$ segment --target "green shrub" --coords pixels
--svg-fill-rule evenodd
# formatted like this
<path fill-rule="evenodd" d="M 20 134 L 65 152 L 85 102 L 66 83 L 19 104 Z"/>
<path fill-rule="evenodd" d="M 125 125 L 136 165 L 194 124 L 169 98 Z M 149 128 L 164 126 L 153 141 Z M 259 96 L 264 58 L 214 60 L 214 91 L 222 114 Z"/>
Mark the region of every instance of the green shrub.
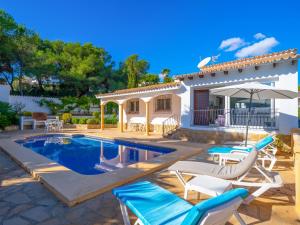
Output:
<path fill-rule="evenodd" d="M 0 129 L 3 129 L 8 126 L 12 124 L 8 117 L 5 115 L 0 114 Z"/>
<path fill-rule="evenodd" d="M 62 115 L 62 119 L 64 122 L 65 123 L 70 123 L 72 118 L 72 114 L 70 113 L 63 113 Z"/>
<path fill-rule="evenodd" d="M 79 120 L 81 119 L 72 117 L 71 122 L 73 124 L 79 124 Z"/>
<path fill-rule="evenodd" d="M 18 124 L 19 121 L 17 120 L 19 119 L 17 115 L 16 111 L 13 110 L 12 106 L 5 102 L 1 102 L 0 100 L 0 115 L 4 116 L 7 118 L 2 120 L 4 120 L 4 121 L 8 120 L 9 121 L 9 125 L 16 124 Z"/>
<path fill-rule="evenodd" d="M 93 119 L 89 119 L 87 120 L 87 124 L 88 124 L 92 125 L 99 124 L 100 120 L 99 122 L 99 119 L 91 118 Z"/>
<path fill-rule="evenodd" d="M 50 110 L 52 115 L 56 115 L 61 111 L 63 110 L 64 105 L 59 103 L 57 103 L 53 101 L 45 99 L 42 99 L 39 101 L 39 105 L 42 106 L 47 106 Z"/>
<path fill-rule="evenodd" d="M 79 120 L 79 124 L 86 124 L 88 119 L 86 118 L 80 118 Z"/>
<path fill-rule="evenodd" d="M 279 151 L 284 152 L 290 154 L 294 153 L 292 152 L 292 148 L 285 142 L 287 142 L 285 136 L 287 135 L 277 134 L 276 137 L 274 144 L 278 150 Z"/>
<path fill-rule="evenodd" d="M 17 102 L 13 104 L 12 108 L 14 112 L 16 112 L 17 115 L 22 115 L 22 111 L 25 107 L 26 105 L 24 103 L 20 102 Z"/>
<path fill-rule="evenodd" d="M 117 124 L 118 121 L 116 116 L 111 116 L 113 117 L 108 117 L 104 119 L 105 124 Z"/>
<path fill-rule="evenodd" d="M 32 112 L 26 111 L 25 111 L 21 114 L 24 114 L 22 115 L 28 117 L 32 116 Z"/>
<path fill-rule="evenodd" d="M 93 117 L 97 119 L 100 119 L 100 112 L 93 112 Z"/>
<path fill-rule="evenodd" d="M 0 102 L 0 113 L 3 115 L 10 113 L 14 112 L 13 111 L 12 106 L 5 102 Z"/>

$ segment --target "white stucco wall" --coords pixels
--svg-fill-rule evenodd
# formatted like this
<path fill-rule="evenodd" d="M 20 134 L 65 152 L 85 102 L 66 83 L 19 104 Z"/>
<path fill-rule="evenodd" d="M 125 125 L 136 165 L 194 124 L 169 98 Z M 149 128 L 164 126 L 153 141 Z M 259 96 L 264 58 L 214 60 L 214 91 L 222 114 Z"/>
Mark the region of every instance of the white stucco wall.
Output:
<path fill-rule="evenodd" d="M 279 131 L 282 133 L 289 133 L 292 128 L 298 127 L 298 99 L 296 98 L 294 99 L 275 99 L 275 108 L 278 108 L 279 112 L 278 125 Z M 284 89 L 286 89 L 297 92 L 298 90 L 298 66 L 297 64 L 293 65 L 285 63 L 280 65 L 281 66 L 278 71 L 280 74 L 279 78 L 277 82 L 275 82 L 275 86 Z"/>
<path fill-rule="evenodd" d="M 57 103 L 61 101 L 57 98 L 40 97 L 26 96 L 15 96 L 11 95 L 9 98 L 9 102 L 12 106 L 13 105 L 21 103 L 24 104 L 25 108 L 24 107 L 22 111 L 38 112 L 42 112 L 50 114 L 51 112 L 48 107 L 39 105 L 39 101 L 42 99 L 46 99 L 50 101 L 57 102 Z"/>
<path fill-rule="evenodd" d="M 57 98 L 41 97 L 28 96 L 24 96 L 10 95 L 10 87 L 7 85 L 0 85 L 0 101 L 6 102 L 13 106 L 17 104 L 22 104 L 25 106 L 22 110 L 22 111 L 39 112 L 44 112 L 50 114 L 51 112 L 48 107 L 39 105 L 39 101 L 42 99 L 45 99 L 56 102 L 60 102 L 61 101 Z"/>
<path fill-rule="evenodd" d="M 277 63 L 275 67 L 271 64 L 260 65 L 258 70 L 255 70 L 254 66 L 244 69 L 241 73 L 236 70 L 229 71 L 228 75 L 226 75 L 222 72 L 217 72 L 213 78 L 210 74 L 204 76 L 204 78 L 200 78 L 196 76 L 190 81 L 187 77 L 182 83 L 180 98 L 182 99 L 181 104 L 181 127 L 193 129 L 191 121 L 193 110 L 193 91 L 196 89 L 208 89 L 222 86 L 255 81 L 265 83 L 273 83 L 277 87 L 297 92 L 298 90 L 298 66 L 296 62 L 293 66 L 290 60 L 289 60 Z M 298 127 L 298 103 L 297 98 L 292 100 L 278 99 L 275 100 L 275 108 L 278 109 L 279 114 L 278 123 L 279 132 L 285 134 L 290 132 L 291 128 Z"/>
<path fill-rule="evenodd" d="M 0 85 L 0 101 L 5 102 L 9 102 L 10 90 L 10 89 L 9 85 Z"/>
<path fill-rule="evenodd" d="M 193 96 L 190 91 L 191 87 L 182 82 L 182 84 L 180 88 L 177 92 L 177 95 L 180 97 L 181 101 L 181 106 L 179 107 L 180 111 L 181 118 L 180 121 L 180 126 L 184 128 L 189 128 L 191 123 L 192 113 L 193 113 L 191 109 L 193 108 L 192 101 L 193 103 Z"/>

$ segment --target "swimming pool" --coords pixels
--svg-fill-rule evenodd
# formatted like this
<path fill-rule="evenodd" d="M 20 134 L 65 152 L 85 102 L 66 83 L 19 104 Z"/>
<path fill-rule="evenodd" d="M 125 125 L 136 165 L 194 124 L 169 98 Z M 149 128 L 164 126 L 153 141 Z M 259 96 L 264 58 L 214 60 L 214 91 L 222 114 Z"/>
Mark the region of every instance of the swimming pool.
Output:
<path fill-rule="evenodd" d="M 121 140 L 109 140 L 85 136 L 83 135 L 74 135 L 72 136 L 57 134 L 47 135 L 30 137 L 22 140 L 16 140 L 17 143 L 66 167 L 78 173 L 85 175 L 93 175 L 100 174 L 116 170 L 138 162 L 147 161 L 155 157 L 175 151 L 174 149 L 140 144 L 130 142 Z"/>

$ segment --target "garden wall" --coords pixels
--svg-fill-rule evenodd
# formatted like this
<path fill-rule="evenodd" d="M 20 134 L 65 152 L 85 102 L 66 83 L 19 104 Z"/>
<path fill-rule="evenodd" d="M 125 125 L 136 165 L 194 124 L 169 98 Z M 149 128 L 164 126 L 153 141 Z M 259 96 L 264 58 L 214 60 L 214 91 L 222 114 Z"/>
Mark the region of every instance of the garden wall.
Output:
<path fill-rule="evenodd" d="M 16 104 L 21 104 L 26 107 L 22 109 L 22 111 L 39 112 L 44 112 L 50 114 L 50 109 L 46 106 L 41 106 L 40 107 L 39 102 L 41 99 L 45 99 L 59 103 L 60 101 L 58 98 L 44 97 L 24 96 L 10 95 L 10 87 L 7 85 L 0 85 L 0 101 L 6 102 L 13 106 L 18 105 Z"/>
<path fill-rule="evenodd" d="M 10 95 L 9 102 L 12 106 L 16 105 L 17 104 L 22 104 L 26 107 L 22 109 L 23 111 L 38 112 L 44 112 L 50 114 L 51 112 L 47 106 L 41 106 L 40 107 L 39 102 L 41 99 L 45 99 L 58 103 L 61 101 L 57 98 L 43 97 L 23 96 L 18 96 Z"/>
<path fill-rule="evenodd" d="M 50 101 L 52 101 L 56 103 L 60 103 L 60 101 L 58 98 L 46 97 L 28 96 L 10 95 L 10 86 L 8 85 L 0 85 L 0 101 L 9 103 L 10 105 L 14 106 L 18 104 L 22 104 L 26 107 L 21 110 L 23 111 L 38 112 L 42 112 L 50 114 L 51 112 L 47 106 L 40 106 L 38 102 L 42 99 L 46 99 Z M 74 115 L 78 115 L 79 118 L 81 114 L 83 117 L 87 117 L 85 112 L 79 108 L 77 108 L 70 112 Z M 91 113 L 100 111 L 100 107 L 97 105 L 91 105 L 90 112 Z"/>

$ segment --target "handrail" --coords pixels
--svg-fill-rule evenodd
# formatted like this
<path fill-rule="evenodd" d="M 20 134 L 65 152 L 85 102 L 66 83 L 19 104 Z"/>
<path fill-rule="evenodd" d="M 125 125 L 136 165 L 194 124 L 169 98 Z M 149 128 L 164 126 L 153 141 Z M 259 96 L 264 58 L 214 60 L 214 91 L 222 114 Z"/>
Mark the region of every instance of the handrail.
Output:
<path fill-rule="evenodd" d="M 191 121 L 191 125 L 210 126 L 233 127 L 246 127 L 249 110 L 247 109 L 200 109 L 198 110 L 193 110 Z M 250 113 L 250 123 L 249 125 L 253 128 L 259 128 L 257 129 L 265 128 L 276 129 L 277 125 L 278 111 L 277 109 L 265 108 L 253 108 Z"/>
<path fill-rule="evenodd" d="M 179 125 L 179 116 L 175 114 L 173 114 L 162 122 L 162 130 L 163 136 L 164 136 L 170 132 L 171 132 L 177 129 Z"/>

